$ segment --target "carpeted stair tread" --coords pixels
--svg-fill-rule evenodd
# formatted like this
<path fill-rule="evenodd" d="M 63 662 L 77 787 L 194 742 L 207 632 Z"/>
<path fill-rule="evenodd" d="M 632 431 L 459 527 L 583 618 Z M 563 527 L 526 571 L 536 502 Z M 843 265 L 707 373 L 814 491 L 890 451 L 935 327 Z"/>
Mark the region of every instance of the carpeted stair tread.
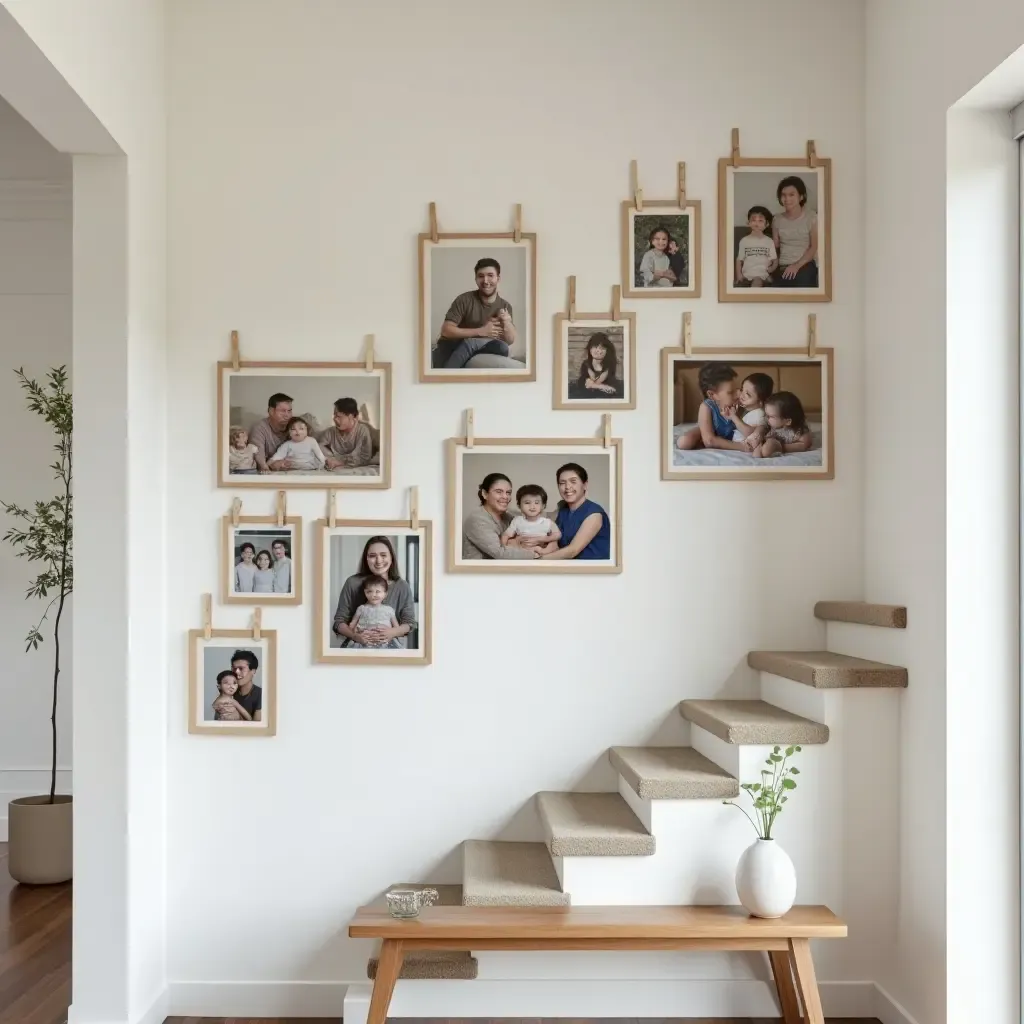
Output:
<path fill-rule="evenodd" d="M 655 853 L 655 839 L 645 828 L 618 792 L 581 793 L 573 792 L 541 792 L 536 795 L 537 808 L 551 856 L 646 856 Z"/>
<path fill-rule="evenodd" d="M 908 686 L 908 674 L 905 668 L 826 651 L 750 651 L 747 660 L 751 668 L 784 677 L 818 689 L 849 688 L 895 688 Z"/>
<path fill-rule="evenodd" d="M 793 714 L 760 700 L 683 700 L 678 707 L 683 717 L 728 743 L 740 745 L 757 745 L 818 744 L 828 742 L 829 731 L 826 725 Z"/>
<path fill-rule="evenodd" d="M 634 792 L 643 799 L 700 799 L 733 797 L 739 794 L 739 782 L 713 762 L 691 747 L 614 747 L 608 752 L 611 763 Z"/>
<path fill-rule="evenodd" d="M 907 608 L 899 605 L 879 604 L 857 601 L 819 601 L 814 608 L 814 616 L 823 620 L 869 625 L 887 628 L 905 629 L 907 624 Z"/>
<path fill-rule="evenodd" d="M 564 906 L 570 903 L 569 895 L 562 892 L 549 852 L 545 844 L 537 842 L 513 842 L 468 840 L 463 843 L 463 904 L 469 906 Z"/>
<path fill-rule="evenodd" d="M 422 950 L 408 952 L 404 958 L 400 978 L 410 980 L 475 980 L 478 975 L 478 963 L 469 950 Z M 400 883 L 390 886 L 388 890 L 410 888 L 416 889 L 433 888 L 438 891 L 439 897 L 436 906 L 457 906 L 462 904 L 462 886 L 457 884 L 417 883 Z M 367 978 L 375 980 L 379 959 L 375 956 L 369 959 L 367 966 Z M 386 895 L 382 894 L 373 901 L 373 905 L 386 906 Z"/>

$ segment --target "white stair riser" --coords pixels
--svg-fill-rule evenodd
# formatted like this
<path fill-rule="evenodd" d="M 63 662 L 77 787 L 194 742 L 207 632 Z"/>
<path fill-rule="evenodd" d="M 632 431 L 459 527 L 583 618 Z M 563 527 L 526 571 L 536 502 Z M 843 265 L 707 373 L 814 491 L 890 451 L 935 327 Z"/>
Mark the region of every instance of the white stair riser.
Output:
<path fill-rule="evenodd" d="M 905 665 L 907 630 L 840 622 L 826 622 L 826 649 L 834 653 L 896 665 Z"/>

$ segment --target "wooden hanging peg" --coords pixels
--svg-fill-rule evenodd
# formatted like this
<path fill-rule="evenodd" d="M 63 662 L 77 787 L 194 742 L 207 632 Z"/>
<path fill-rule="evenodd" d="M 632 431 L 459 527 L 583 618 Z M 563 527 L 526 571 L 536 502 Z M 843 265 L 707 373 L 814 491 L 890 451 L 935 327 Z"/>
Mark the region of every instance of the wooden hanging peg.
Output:
<path fill-rule="evenodd" d="M 255 642 L 261 640 L 262 609 L 258 606 L 254 611 L 253 616 L 252 637 Z"/>
<path fill-rule="evenodd" d="M 686 203 L 686 166 L 685 161 L 679 161 L 678 166 L 677 186 L 678 188 L 678 206 L 685 209 Z"/>
<path fill-rule="evenodd" d="M 611 414 L 606 412 L 602 415 L 603 427 L 603 447 L 607 448 L 610 447 L 612 439 L 611 428 Z"/>
<path fill-rule="evenodd" d="M 688 356 L 692 354 L 692 314 L 689 310 L 683 313 L 683 349 L 684 355 Z"/>
<path fill-rule="evenodd" d="M 328 524 L 329 528 L 335 528 L 337 519 L 337 492 L 333 489 L 328 491 Z"/>
<path fill-rule="evenodd" d="M 639 185 L 638 170 L 638 161 L 632 160 L 630 165 L 631 183 L 635 207 L 638 212 L 642 212 L 643 208 L 643 195 L 642 190 Z"/>
<path fill-rule="evenodd" d="M 235 498 L 232 503 L 231 514 L 231 518 L 232 526 L 237 527 L 239 524 L 239 519 L 242 506 L 242 500 L 239 498 Z"/>
<path fill-rule="evenodd" d="M 212 595 L 208 593 L 202 595 L 202 615 L 203 621 L 204 639 L 209 640 L 212 638 Z"/>
<path fill-rule="evenodd" d="M 414 485 L 410 489 L 410 528 L 413 530 L 419 530 L 418 498 L 418 486 Z"/>
<path fill-rule="evenodd" d="M 278 490 L 277 495 L 276 515 L 278 527 L 284 527 L 287 513 L 287 505 L 286 507 L 287 496 L 285 490 Z"/>
<path fill-rule="evenodd" d="M 817 332 L 816 322 L 817 316 L 814 312 L 808 315 L 808 358 L 813 360 L 816 356 Z"/>
<path fill-rule="evenodd" d="M 740 160 L 739 128 L 733 128 L 731 134 L 731 163 L 733 167 L 739 166 Z"/>
<path fill-rule="evenodd" d="M 807 141 L 807 159 L 809 167 L 813 168 L 817 168 L 817 158 L 815 141 L 812 139 Z"/>
<path fill-rule="evenodd" d="M 576 313 L 576 279 L 575 275 L 571 275 L 568 280 L 569 284 L 569 311 L 568 316 L 570 321 L 574 321 Z"/>
<path fill-rule="evenodd" d="M 365 352 L 365 371 L 369 373 L 374 371 L 374 349 L 375 343 L 373 334 L 366 335 Z"/>
<path fill-rule="evenodd" d="M 429 209 L 430 235 L 432 243 L 437 243 L 439 239 L 436 205 L 436 202 L 429 202 Z"/>
<path fill-rule="evenodd" d="M 522 229 L 521 231 L 522 221 L 522 204 L 517 204 L 515 210 L 515 217 L 513 237 L 514 242 L 519 243 L 521 240 Z"/>
<path fill-rule="evenodd" d="M 617 284 L 613 286 L 612 299 L 612 308 L 611 317 L 612 321 L 619 321 L 621 318 L 621 311 L 620 307 L 621 297 L 621 286 Z"/>
<path fill-rule="evenodd" d="M 232 330 L 230 338 L 231 347 L 232 367 L 233 371 L 238 372 L 240 368 L 239 341 L 239 335 L 237 330 Z"/>
<path fill-rule="evenodd" d="M 466 422 L 466 447 L 471 449 L 474 445 L 474 410 L 471 408 L 466 410 L 465 418 Z"/>

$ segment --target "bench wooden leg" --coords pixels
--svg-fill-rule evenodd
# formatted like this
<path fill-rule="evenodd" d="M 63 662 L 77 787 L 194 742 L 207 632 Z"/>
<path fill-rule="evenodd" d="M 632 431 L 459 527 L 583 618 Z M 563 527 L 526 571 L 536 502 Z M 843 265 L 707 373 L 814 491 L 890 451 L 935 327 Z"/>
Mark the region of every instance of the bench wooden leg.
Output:
<path fill-rule="evenodd" d="M 378 959 L 378 965 L 370 1002 L 367 1024 L 385 1024 L 390 1001 L 402 966 L 404 956 L 402 940 L 384 939 L 382 944 Z"/>
<path fill-rule="evenodd" d="M 806 1024 L 825 1024 L 810 948 L 809 939 L 789 939 L 789 948 L 797 984 L 806 1015 Z"/>
<path fill-rule="evenodd" d="M 769 957 L 773 973 L 784 1024 L 801 1024 L 800 1010 L 795 987 L 790 956 L 788 952 L 782 951 L 769 951 Z"/>

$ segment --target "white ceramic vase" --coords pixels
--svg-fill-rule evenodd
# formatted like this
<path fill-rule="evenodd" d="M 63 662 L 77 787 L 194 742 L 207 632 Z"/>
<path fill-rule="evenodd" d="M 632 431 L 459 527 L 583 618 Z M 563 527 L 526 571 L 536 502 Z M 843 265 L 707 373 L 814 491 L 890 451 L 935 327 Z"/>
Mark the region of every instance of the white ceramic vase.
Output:
<path fill-rule="evenodd" d="M 779 918 L 788 912 L 795 902 L 797 886 L 795 868 L 789 856 L 775 840 L 758 839 L 740 857 L 736 872 L 736 887 L 740 902 L 751 915 L 760 918 Z"/>

